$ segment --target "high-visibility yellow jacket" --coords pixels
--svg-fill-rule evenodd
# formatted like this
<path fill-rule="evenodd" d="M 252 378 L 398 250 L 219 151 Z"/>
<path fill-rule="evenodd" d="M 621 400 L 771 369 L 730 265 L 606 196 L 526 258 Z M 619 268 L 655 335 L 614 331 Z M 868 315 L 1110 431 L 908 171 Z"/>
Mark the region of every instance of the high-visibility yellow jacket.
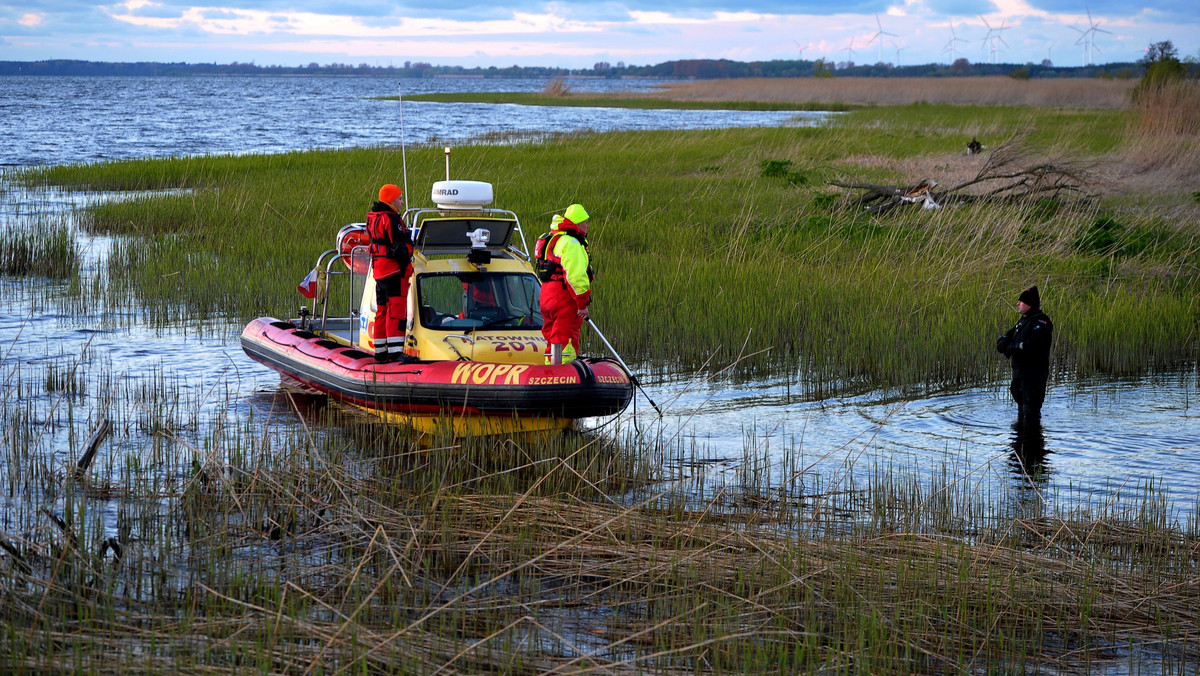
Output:
<path fill-rule="evenodd" d="M 559 264 L 563 272 L 556 272 L 551 278 L 551 283 L 565 283 L 575 298 L 577 306 L 581 309 L 586 308 L 590 300 L 592 274 L 589 268 L 590 256 L 585 244 L 564 230 L 555 236 L 548 259 Z"/>

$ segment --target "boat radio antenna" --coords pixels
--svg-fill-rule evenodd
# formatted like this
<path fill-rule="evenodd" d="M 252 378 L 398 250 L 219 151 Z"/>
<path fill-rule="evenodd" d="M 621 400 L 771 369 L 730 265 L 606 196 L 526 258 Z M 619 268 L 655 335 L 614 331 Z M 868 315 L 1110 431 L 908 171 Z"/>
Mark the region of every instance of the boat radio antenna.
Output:
<path fill-rule="evenodd" d="M 402 87 L 402 83 L 398 83 L 398 100 L 400 111 L 400 134 L 402 157 L 402 167 L 405 199 L 407 200 L 409 194 L 407 182 L 407 172 L 405 146 L 405 134 L 403 110 Z"/>
<path fill-rule="evenodd" d="M 446 180 L 449 181 L 450 179 L 450 165 L 449 165 L 451 149 L 449 146 L 445 146 L 444 149 L 445 158 L 446 174 Z"/>

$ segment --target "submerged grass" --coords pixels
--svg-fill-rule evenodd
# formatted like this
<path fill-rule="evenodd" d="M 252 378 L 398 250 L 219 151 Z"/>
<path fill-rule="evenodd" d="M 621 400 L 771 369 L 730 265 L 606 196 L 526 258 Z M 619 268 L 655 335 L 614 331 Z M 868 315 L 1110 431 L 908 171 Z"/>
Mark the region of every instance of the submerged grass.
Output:
<path fill-rule="evenodd" d="M 496 203 L 522 215 L 530 240 L 567 204 L 581 202 L 593 213 L 592 246 L 597 271 L 595 320 L 628 360 L 686 369 L 741 359 L 737 373 L 796 372 L 809 394 L 911 383 L 981 383 L 999 375 L 1005 364 L 991 349 L 993 339 L 1015 321 L 1016 292 L 1035 282 L 1057 327 L 1057 367 L 1084 376 L 1099 372 L 1127 373 L 1196 359 L 1200 305 L 1195 269 L 1200 262 L 1200 210 L 1187 180 L 1158 181 L 1153 191 L 1124 192 L 1140 176 L 1163 176 L 1164 165 L 1142 166 L 1147 137 L 1130 137 L 1126 111 L 918 105 L 852 111 L 828 127 L 604 133 L 504 145 L 466 144 L 452 151 L 452 174 L 495 184 Z M 82 218 L 92 232 L 125 235 L 114 246 L 104 304 L 137 301 L 162 325 L 220 316 L 292 315 L 299 301 L 294 287 L 343 223 L 361 221 L 379 183 L 403 180 L 399 147 L 240 157 L 181 158 L 30 170 L 23 180 L 111 190 L 173 189 L 168 193 L 91 207 Z M 912 185 L 927 177 L 949 186 L 974 177 L 989 156 L 962 154 L 971 137 L 992 148 L 1019 137 L 1031 162 L 1068 163 L 1089 180 L 1082 193 L 1064 193 L 1021 202 L 965 204 L 934 211 L 897 211 L 881 218 L 844 206 L 847 193 L 827 186 L 833 180 Z M 429 184 L 444 177 L 445 159 L 441 147 L 407 149 L 409 204 L 424 204 Z M 1185 177 L 1200 164 L 1186 152 L 1167 162 Z"/>
<path fill-rule="evenodd" d="M 0 230 L 0 275 L 42 277 L 57 279 L 70 278 L 78 272 L 81 258 L 72 229 L 64 223 L 40 223 L 33 227 L 6 226 Z"/>
<path fill-rule="evenodd" d="M 637 672 L 642 673 L 1088 673 L 1107 668 L 1128 673 L 1192 673 L 1200 669 L 1196 522 L 1180 525 L 1154 485 L 1118 492 L 1098 504 L 1041 495 L 1036 477 L 980 492 L 981 467 L 949 467 L 930 480 L 852 464 L 824 476 L 805 461 L 799 446 L 768 454 L 750 437 L 734 481 L 715 483 L 673 442 L 576 435 L 514 439 L 426 438 L 279 394 L 254 398 L 254 415 L 237 423 L 161 373 L 112 381 L 91 394 L 48 385 L 89 366 L 73 361 L 18 368 L 4 381 L 0 471 L 12 504 L 0 533 L 0 670 L 10 673 L 82 672 L 467 673 Z M 79 439 L 102 418 L 115 430 L 91 468 L 68 473 L 79 458 L 59 453 L 63 436 Z"/>

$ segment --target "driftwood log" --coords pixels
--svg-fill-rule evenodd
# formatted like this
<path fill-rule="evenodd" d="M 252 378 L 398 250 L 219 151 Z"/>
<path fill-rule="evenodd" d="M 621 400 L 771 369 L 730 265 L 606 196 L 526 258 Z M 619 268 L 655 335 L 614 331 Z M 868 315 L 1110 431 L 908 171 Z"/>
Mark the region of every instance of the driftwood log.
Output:
<path fill-rule="evenodd" d="M 1090 182 L 1090 172 L 1087 167 L 1075 162 L 1061 161 L 1034 160 L 1022 149 L 1023 141 L 1029 134 L 1023 134 L 993 151 L 975 177 L 943 190 L 936 181 L 925 179 L 914 185 L 894 186 L 855 182 L 831 181 L 829 185 L 863 191 L 857 197 L 847 198 L 842 203 L 863 208 L 868 212 L 881 214 L 903 205 L 918 204 L 927 209 L 935 209 L 952 203 L 989 202 L 1011 202 L 1045 198 L 1059 199 L 1065 193 L 1083 196 L 1085 186 Z"/>
<path fill-rule="evenodd" d="M 111 424 L 106 417 L 102 417 L 92 431 L 85 443 L 83 452 L 80 457 L 75 468 L 74 472 L 76 479 L 82 479 L 87 473 L 95 457 L 97 451 L 100 445 L 111 429 Z"/>

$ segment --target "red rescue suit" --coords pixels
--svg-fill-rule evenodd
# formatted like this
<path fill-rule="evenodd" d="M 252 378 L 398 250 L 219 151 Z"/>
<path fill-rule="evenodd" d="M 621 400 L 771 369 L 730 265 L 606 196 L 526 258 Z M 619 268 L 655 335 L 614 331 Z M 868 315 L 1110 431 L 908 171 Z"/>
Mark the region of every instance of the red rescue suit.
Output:
<path fill-rule="evenodd" d="M 377 201 L 367 215 L 367 233 L 370 240 L 369 251 L 372 262 L 372 275 L 376 284 L 376 315 L 370 329 L 370 336 L 374 344 L 376 358 L 385 361 L 397 358 L 403 354 L 405 336 L 407 296 L 412 270 L 413 245 L 401 215 L 388 203 Z"/>
<path fill-rule="evenodd" d="M 543 321 L 542 333 L 549 344 L 570 345 L 578 355 L 580 330 L 583 320 L 578 311 L 586 309 L 590 301 L 593 274 L 590 265 L 590 258 L 585 235 L 568 220 L 564 220 L 547 244 L 545 258 L 556 266 L 549 280 L 541 286 L 540 304 Z"/>

